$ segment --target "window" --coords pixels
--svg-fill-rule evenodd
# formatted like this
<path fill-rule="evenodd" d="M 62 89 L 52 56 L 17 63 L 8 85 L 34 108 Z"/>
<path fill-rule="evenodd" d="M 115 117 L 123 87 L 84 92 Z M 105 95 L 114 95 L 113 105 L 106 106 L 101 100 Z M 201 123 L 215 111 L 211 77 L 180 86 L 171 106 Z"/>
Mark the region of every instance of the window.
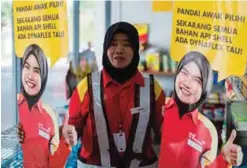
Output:
<path fill-rule="evenodd" d="M 13 44 L 12 23 L 12 1 L 11 1 L 3 0 L 5 1 L 1 1 L 1 53 L 1 86 L 1 112 L 2 110 L 1 117 L 2 117 L 1 124 L 1 132 L 2 132 L 12 127 L 16 124 L 16 120 L 15 101 L 13 100 L 15 92 L 14 93 L 14 88 L 15 86 L 13 82 L 15 76 L 13 74 L 13 68 L 12 64 L 13 58 Z"/>
<path fill-rule="evenodd" d="M 79 27 L 80 37 L 79 41 L 80 47 L 79 45 L 80 51 L 78 52 L 81 52 L 86 49 L 88 48 L 88 42 L 90 41 L 94 47 L 95 32 L 95 28 L 96 14 L 95 15 L 96 9 L 96 5 L 97 1 L 80 1 L 80 14 L 79 19 L 80 17 Z"/>

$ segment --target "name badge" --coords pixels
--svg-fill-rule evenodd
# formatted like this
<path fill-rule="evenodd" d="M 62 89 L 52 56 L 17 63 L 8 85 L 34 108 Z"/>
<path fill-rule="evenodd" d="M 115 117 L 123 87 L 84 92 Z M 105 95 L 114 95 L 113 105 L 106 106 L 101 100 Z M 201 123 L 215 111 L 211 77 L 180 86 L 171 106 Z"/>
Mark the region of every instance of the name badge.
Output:
<path fill-rule="evenodd" d="M 202 146 L 193 141 L 194 140 L 188 139 L 187 144 L 196 150 L 201 153 L 202 151 Z"/>
<path fill-rule="evenodd" d="M 129 111 L 131 111 L 131 114 L 135 114 L 145 112 L 145 111 L 143 107 L 136 107 L 134 108 L 133 108 Z"/>
<path fill-rule="evenodd" d="M 48 140 L 50 140 L 50 135 L 44 131 L 40 129 L 39 130 L 39 135 L 44 138 Z"/>
<path fill-rule="evenodd" d="M 126 149 L 126 142 L 125 133 L 123 132 L 119 132 L 121 133 L 114 133 L 113 135 L 115 144 L 118 150 L 118 152 L 124 152 Z"/>

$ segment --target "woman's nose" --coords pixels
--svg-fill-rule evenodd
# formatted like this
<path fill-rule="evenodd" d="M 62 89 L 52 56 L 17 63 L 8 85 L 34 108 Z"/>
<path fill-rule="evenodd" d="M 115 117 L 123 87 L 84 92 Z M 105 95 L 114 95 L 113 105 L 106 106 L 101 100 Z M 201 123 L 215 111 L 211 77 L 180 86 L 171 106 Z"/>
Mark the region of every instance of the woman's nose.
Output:
<path fill-rule="evenodd" d="M 184 79 L 184 84 L 186 88 L 190 88 L 191 86 L 190 82 L 191 80 L 189 76 L 185 78 Z"/>
<path fill-rule="evenodd" d="M 33 73 L 34 72 L 30 71 L 28 73 L 28 78 L 32 80 L 33 78 Z"/>
<path fill-rule="evenodd" d="M 119 53 L 117 54 L 123 53 L 123 47 L 121 45 L 117 45 L 116 52 L 117 53 Z"/>

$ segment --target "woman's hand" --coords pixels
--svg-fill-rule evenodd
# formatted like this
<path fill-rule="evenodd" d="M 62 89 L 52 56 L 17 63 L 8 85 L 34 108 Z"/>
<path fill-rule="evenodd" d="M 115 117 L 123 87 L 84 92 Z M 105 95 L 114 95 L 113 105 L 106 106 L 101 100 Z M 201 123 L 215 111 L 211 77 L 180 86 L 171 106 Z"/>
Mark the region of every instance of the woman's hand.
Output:
<path fill-rule="evenodd" d="M 220 152 L 222 152 L 224 157 L 226 161 L 234 166 L 239 166 L 242 162 L 243 158 L 243 154 L 240 146 L 233 143 L 234 140 L 236 136 L 236 132 L 237 131 L 233 130 L 230 136 L 230 137 L 222 149 L 222 151 Z"/>
<path fill-rule="evenodd" d="M 19 142 L 22 143 L 24 142 L 25 137 L 25 133 L 23 129 L 23 127 L 19 122 L 17 129 L 17 135 L 19 139 Z"/>

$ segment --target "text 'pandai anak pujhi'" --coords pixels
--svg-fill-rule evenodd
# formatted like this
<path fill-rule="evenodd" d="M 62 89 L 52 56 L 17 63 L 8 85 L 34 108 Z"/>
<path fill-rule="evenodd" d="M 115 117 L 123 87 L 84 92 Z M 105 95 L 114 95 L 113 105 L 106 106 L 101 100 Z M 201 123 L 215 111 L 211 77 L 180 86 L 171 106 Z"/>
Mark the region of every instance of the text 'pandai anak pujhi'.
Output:
<path fill-rule="evenodd" d="M 178 8 L 177 11 L 178 14 L 194 16 L 196 16 L 204 18 L 209 18 L 221 20 L 240 22 L 245 23 L 245 16 L 230 14 L 226 13 L 226 14 L 218 12 L 206 11 L 196 10 L 190 9 Z"/>
<path fill-rule="evenodd" d="M 176 35 L 175 39 L 174 39 L 176 43 L 180 43 L 187 44 L 191 46 L 196 46 L 204 48 L 207 48 L 215 50 L 224 51 L 231 53 L 242 55 L 244 49 L 235 46 L 233 41 L 235 37 L 238 37 L 239 33 L 237 24 L 245 24 L 245 16 L 231 14 L 227 13 L 223 13 L 207 11 L 188 9 L 181 8 L 177 8 L 176 13 L 181 17 L 176 20 L 175 23 L 176 26 L 174 30 Z"/>
<path fill-rule="evenodd" d="M 55 8 L 62 7 L 63 5 L 63 1 L 50 1 L 52 2 L 47 3 L 49 2 L 44 3 L 46 2 L 42 3 L 33 5 L 21 6 L 20 6 L 16 8 L 16 12 L 26 12 L 36 10 L 42 10 L 51 8 Z"/>

